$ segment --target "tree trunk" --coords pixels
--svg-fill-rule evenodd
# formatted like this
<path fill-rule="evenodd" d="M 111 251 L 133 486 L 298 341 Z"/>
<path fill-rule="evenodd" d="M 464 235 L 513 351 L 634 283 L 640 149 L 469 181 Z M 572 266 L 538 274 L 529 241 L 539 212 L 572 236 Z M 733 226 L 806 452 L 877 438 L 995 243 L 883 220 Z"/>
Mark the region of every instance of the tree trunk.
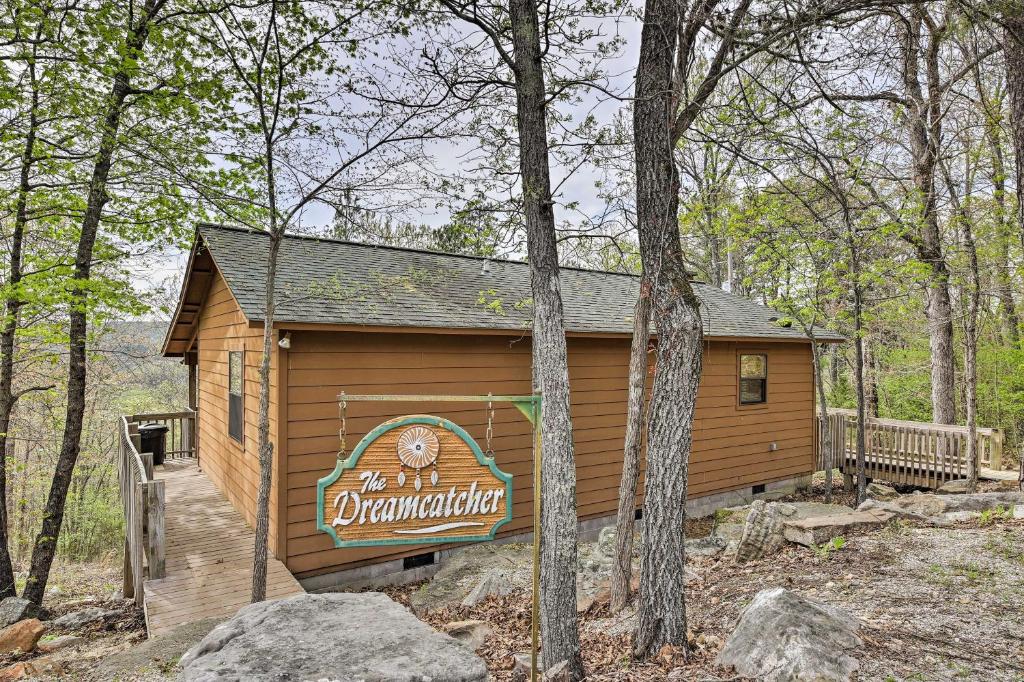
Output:
<path fill-rule="evenodd" d="M 270 406 L 270 363 L 273 346 L 273 324 L 275 308 L 275 287 L 277 262 L 282 235 L 272 208 L 269 255 L 267 262 L 265 308 L 261 358 L 259 374 L 260 384 L 258 424 L 258 446 L 260 469 L 260 478 L 258 490 L 251 600 L 252 604 L 266 599 L 269 531 L 269 507 L 273 467 L 273 444 L 270 440 L 269 410 Z M 273 189 L 270 193 L 270 207 L 276 206 Z M 268 162 L 268 172 L 272 172 L 272 163 Z"/>
<path fill-rule="evenodd" d="M 866 498 L 866 412 L 863 341 L 862 336 L 862 292 L 859 283 L 855 283 L 853 287 L 854 305 L 854 322 L 856 369 L 856 396 L 857 418 L 856 449 L 856 472 L 857 476 L 856 493 L 856 501 L 859 506 Z M 854 276 L 859 278 L 859 270 L 854 267 Z"/>
<path fill-rule="evenodd" d="M 1010 113 L 1009 117 L 1015 161 L 1017 206 L 1017 219 L 1016 223 L 1022 247 L 1024 247 L 1024 2 L 1006 2 L 1003 20 L 1004 26 L 1004 38 L 1003 43 L 1006 65 L 1007 89 L 1010 101 Z M 1022 486 L 1024 486 L 1024 464 L 1022 464 Z"/>
<path fill-rule="evenodd" d="M 970 271 L 967 314 L 964 327 L 965 356 L 964 361 L 965 398 L 967 437 L 967 486 L 969 494 L 977 490 L 980 463 L 977 442 L 977 353 L 978 337 L 977 326 L 980 303 L 980 278 L 977 251 L 972 229 L 968 217 L 963 215 L 964 244 L 967 251 Z"/>
<path fill-rule="evenodd" d="M 814 379 L 817 393 L 820 413 L 821 435 L 818 447 L 822 454 L 825 482 L 825 503 L 831 503 L 833 495 L 833 471 L 835 464 L 832 459 L 830 423 L 828 415 L 828 403 L 823 381 L 823 355 L 821 351 L 820 344 L 811 342 Z"/>
<path fill-rule="evenodd" d="M 42 603 L 62 524 L 68 489 L 80 451 L 86 393 L 88 306 L 88 288 L 94 249 L 104 206 L 109 199 L 107 184 L 118 142 L 117 138 L 126 99 L 130 91 L 130 75 L 126 63 L 115 75 L 101 125 L 101 140 L 95 159 L 76 253 L 73 280 L 70 288 L 68 377 L 66 414 L 62 442 L 43 515 L 41 527 L 33 548 L 30 572 L 22 596 L 38 605 Z M 136 60 L 147 41 L 156 0 L 147 0 L 137 23 L 128 28 L 125 62 Z"/>
<path fill-rule="evenodd" d="M 997 242 L 994 263 L 997 295 L 999 299 L 1003 328 L 1011 345 L 1015 346 L 1019 344 L 1020 338 L 1019 328 L 1020 322 L 1012 290 L 1012 277 L 1009 264 L 1009 245 L 1012 230 L 1006 206 L 1006 171 L 1001 136 L 1001 129 L 998 121 L 987 122 L 988 136 L 992 159 L 992 175 L 991 179 L 996 207 Z M 979 75 L 978 81 L 980 89 L 981 80 Z"/>
<path fill-rule="evenodd" d="M 677 218 L 679 182 L 673 156 L 675 142 L 672 132 L 674 119 L 673 68 L 680 7 L 674 0 L 647 0 L 637 68 L 634 110 L 634 133 L 639 243 L 644 269 L 654 283 L 652 308 L 658 339 L 655 377 L 648 420 L 644 515 L 644 539 L 641 562 L 641 580 L 633 654 L 638 657 L 653 657 L 665 644 L 686 649 L 686 638 L 684 525 L 688 469 L 697 388 L 700 381 L 703 333 L 698 301 L 689 283 L 682 255 Z"/>
<path fill-rule="evenodd" d="M 646 381 L 648 374 L 648 351 L 650 332 L 651 284 L 645 272 L 641 279 L 638 299 L 635 308 L 629 371 L 628 404 L 622 475 L 620 480 L 619 497 L 616 526 L 616 557 L 612 566 L 610 607 L 613 614 L 621 611 L 629 599 L 632 568 L 633 538 L 637 490 L 646 398 Z"/>
<path fill-rule="evenodd" d="M 862 342 L 864 356 L 863 360 L 865 375 L 865 399 L 866 411 L 869 417 L 875 418 L 879 417 L 879 406 L 877 360 L 874 351 L 874 340 L 870 332 L 865 332 Z"/>
<path fill-rule="evenodd" d="M 533 494 L 542 494 L 541 601 L 541 628 L 543 659 L 547 668 L 567 660 L 572 680 L 584 677 L 576 612 L 576 570 L 578 531 L 576 505 L 576 474 L 571 420 L 568 363 L 553 204 L 551 193 L 546 118 L 546 98 L 537 11 L 534 0 L 509 0 L 509 10 L 513 45 L 521 176 L 534 311 L 532 344 L 535 372 L 543 397 L 542 420 L 542 490 Z"/>
<path fill-rule="evenodd" d="M 15 342 L 21 308 L 23 304 L 19 290 L 22 279 L 24 237 L 28 219 L 28 199 L 31 188 L 31 176 L 38 124 L 39 93 L 36 77 L 36 62 L 31 58 L 26 69 L 31 85 L 30 104 L 25 141 L 20 166 L 19 181 L 15 209 L 15 219 L 11 236 L 7 281 L 8 295 L 5 314 L 0 332 L 0 453 L 6 454 L 9 450 L 8 441 L 12 413 L 17 399 L 13 390 Z M 7 459 L 4 455 L 0 460 L 0 599 L 17 595 L 9 544 L 9 523 L 7 493 Z"/>
<path fill-rule="evenodd" d="M 927 9 L 917 2 L 911 8 L 903 43 L 904 85 L 910 103 L 907 108 L 913 181 L 920 204 L 920 231 L 913 241 L 919 260 L 929 268 L 926 290 L 926 317 L 928 325 L 931 366 L 932 421 L 941 424 L 955 423 L 955 367 L 953 353 L 953 324 L 949 285 L 949 270 L 943 254 L 935 182 L 935 173 L 938 161 L 938 145 L 941 138 L 942 98 L 943 89 L 939 81 L 939 49 L 945 28 L 930 29 L 928 44 L 921 44 Z M 923 56 L 925 63 L 925 75 L 928 86 L 927 93 L 922 89 L 918 59 Z"/>

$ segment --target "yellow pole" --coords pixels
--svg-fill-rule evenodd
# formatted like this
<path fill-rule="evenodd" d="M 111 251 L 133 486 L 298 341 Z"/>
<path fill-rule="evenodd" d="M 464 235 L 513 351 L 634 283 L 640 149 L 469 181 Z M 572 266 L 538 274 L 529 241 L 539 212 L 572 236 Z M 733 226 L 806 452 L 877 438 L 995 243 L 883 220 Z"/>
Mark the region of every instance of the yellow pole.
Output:
<path fill-rule="evenodd" d="M 540 549 L 541 527 L 541 466 L 542 444 L 541 407 L 540 397 L 536 398 L 533 411 L 534 441 L 533 445 L 534 463 L 534 479 L 533 484 L 534 506 L 533 535 L 533 568 L 531 636 L 532 640 L 530 682 L 536 682 L 537 678 L 539 639 L 539 628 L 540 606 L 539 602 L 540 582 Z"/>

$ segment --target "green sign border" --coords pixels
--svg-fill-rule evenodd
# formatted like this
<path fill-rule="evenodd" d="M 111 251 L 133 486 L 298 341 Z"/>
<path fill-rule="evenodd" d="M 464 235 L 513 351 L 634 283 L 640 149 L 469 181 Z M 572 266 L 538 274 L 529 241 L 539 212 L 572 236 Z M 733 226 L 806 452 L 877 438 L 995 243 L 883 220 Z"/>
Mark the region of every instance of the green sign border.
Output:
<path fill-rule="evenodd" d="M 427 415 L 416 415 L 381 424 L 364 436 L 348 458 L 344 460 L 339 459 L 333 471 L 327 476 L 318 480 L 317 487 L 317 529 L 330 535 L 336 548 L 416 544 L 420 545 L 454 542 L 476 542 L 493 540 L 498 529 L 512 519 L 512 475 L 498 470 L 494 459 L 486 456 L 475 441 L 464 429 L 444 418 Z M 325 495 L 326 488 L 338 480 L 344 471 L 355 468 L 360 457 L 369 445 L 390 430 L 414 424 L 422 424 L 442 427 L 453 432 L 470 447 L 479 464 L 487 467 L 494 476 L 506 484 L 506 517 L 494 524 L 488 534 L 472 536 L 434 536 L 427 542 L 422 538 L 398 538 L 374 540 L 340 540 L 333 527 L 325 523 L 324 517 Z"/>

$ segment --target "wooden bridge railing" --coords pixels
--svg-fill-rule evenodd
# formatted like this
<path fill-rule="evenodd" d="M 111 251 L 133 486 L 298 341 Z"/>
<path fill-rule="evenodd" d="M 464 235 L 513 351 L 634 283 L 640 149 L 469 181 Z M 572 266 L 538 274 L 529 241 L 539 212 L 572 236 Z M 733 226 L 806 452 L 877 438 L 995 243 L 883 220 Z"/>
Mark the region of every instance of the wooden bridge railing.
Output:
<path fill-rule="evenodd" d="M 867 476 L 892 482 L 910 484 L 936 488 L 949 481 L 965 478 L 967 474 L 967 430 L 965 426 L 935 424 L 898 420 L 868 418 L 865 423 L 865 449 Z M 818 415 L 818 431 L 819 441 L 817 469 L 822 470 L 829 464 L 846 472 L 854 470 L 856 466 L 857 417 L 854 410 L 830 409 L 825 417 Z M 978 427 L 977 438 L 980 467 L 998 470 L 1001 466 L 1003 435 L 1000 429 Z M 822 439 L 825 418 L 829 425 L 829 438 L 827 442 Z"/>
<path fill-rule="evenodd" d="M 119 421 L 118 471 L 122 506 L 125 522 L 123 593 L 125 598 L 133 598 L 140 607 L 144 601 L 144 581 L 148 567 L 148 577 L 152 579 L 165 577 L 165 544 L 164 523 L 165 501 L 164 482 L 153 478 L 153 453 L 140 453 L 140 441 L 137 422 L 123 416 Z"/>

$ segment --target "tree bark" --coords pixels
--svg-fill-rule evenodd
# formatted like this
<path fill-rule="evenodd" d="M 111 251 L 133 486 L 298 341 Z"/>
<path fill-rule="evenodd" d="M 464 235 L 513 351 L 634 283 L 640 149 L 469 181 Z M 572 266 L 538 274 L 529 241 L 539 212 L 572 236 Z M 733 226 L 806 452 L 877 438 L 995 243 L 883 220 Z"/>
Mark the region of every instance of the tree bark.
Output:
<path fill-rule="evenodd" d="M 0 599 L 17 595 L 9 546 L 7 487 L 7 468 L 8 436 L 11 424 L 11 417 L 17 400 L 13 388 L 15 341 L 23 302 L 20 287 L 22 281 L 24 236 L 28 220 L 28 199 L 31 189 L 31 177 L 38 126 L 39 92 L 36 74 L 36 62 L 34 58 L 29 60 L 26 69 L 31 89 L 26 135 L 20 164 L 19 181 L 15 209 L 15 219 L 11 236 L 7 280 L 8 294 L 5 313 L 0 331 L 0 451 L 4 456 L 0 458 Z"/>
<path fill-rule="evenodd" d="M 509 5 L 516 85 L 517 122 L 520 145 L 520 164 L 534 312 L 532 346 L 535 372 L 543 397 L 542 420 L 542 490 L 533 494 L 542 494 L 541 599 L 541 631 L 543 658 L 546 668 L 567 660 L 571 679 L 584 678 L 576 611 L 576 568 L 578 533 L 576 503 L 576 475 L 571 417 L 568 364 L 554 214 L 550 180 L 546 117 L 546 97 L 537 10 L 534 0 L 510 0 Z"/>
<path fill-rule="evenodd" d="M 859 506 L 866 498 L 866 419 L 865 374 L 862 329 L 862 291 L 859 283 L 855 283 L 853 287 L 854 311 L 854 323 L 856 366 L 856 397 L 857 419 L 856 448 L 856 501 Z M 859 278 L 859 272 L 855 267 L 854 275 Z"/>
<path fill-rule="evenodd" d="M 645 540 L 641 559 L 641 580 L 636 630 L 633 641 L 633 656 L 650 658 L 665 645 L 686 649 L 685 568 L 685 512 L 688 469 L 697 386 L 700 381 L 703 337 L 699 303 L 689 283 L 683 259 L 677 219 L 679 182 L 673 156 L 675 141 L 672 131 L 675 111 L 673 72 L 680 6 L 675 0 L 646 0 L 636 80 L 634 111 L 634 135 L 637 193 L 637 214 L 640 249 L 644 269 L 654 283 L 652 307 L 658 341 L 655 376 L 648 420 L 644 515 Z"/>
<path fill-rule="evenodd" d="M 270 440 L 269 410 L 270 386 L 270 361 L 273 348 L 273 324 L 275 309 L 275 289 L 278 254 L 283 235 L 272 209 L 270 240 L 266 274 L 266 288 L 262 352 L 259 374 L 260 384 L 258 424 L 258 446 L 260 469 L 260 478 L 258 490 L 251 600 L 252 604 L 266 599 L 269 532 L 269 507 L 273 467 L 273 444 Z M 273 171 L 272 158 L 268 158 L 267 168 L 270 175 Z M 275 193 L 271 189 L 271 207 L 276 205 Z"/>
<path fill-rule="evenodd" d="M 823 381 L 823 354 L 818 343 L 813 342 L 812 336 L 812 351 L 813 371 L 820 412 L 821 435 L 818 447 L 823 455 L 825 483 L 825 503 L 831 503 L 833 495 L 833 471 L 835 463 L 832 458 L 833 451 L 831 447 L 831 426 L 828 414 L 828 403 Z"/>
<path fill-rule="evenodd" d="M 635 307 L 630 362 L 626 429 L 623 455 L 623 470 L 620 483 L 616 528 L 616 555 L 612 566 L 610 607 L 613 614 L 621 611 L 628 601 L 630 592 L 636 500 L 645 410 L 650 332 L 651 285 L 646 273 L 641 278 L 638 300 Z"/>
<path fill-rule="evenodd" d="M 1007 88 L 1010 102 L 1010 111 L 1009 120 L 1015 163 L 1017 209 L 1016 226 L 1022 247 L 1024 247 L 1024 3 L 1018 1 L 1005 4 L 1003 45 L 1006 65 Z M 1024 458 L 1022 458 L 1021 484 L 1024 489 Z"/>
<path fill-rule="evenodd" d="M 874 418 L 879 417 L 879 406 L 877 360 L 874 351 L 874 340 L 870 332 L 865 332 L 862 342 L 864 356 L 863 361 L 865 376 L 865 402 L 867 415 Z"/>
<path fill-rule="evenodd" d="M 90 278 L 93 252 L 104 207 L 108 200 L 107 183 L 118 144 L 117 138 L 126 99 L 131 91 L 131 77 L 128 64 L 124 62 L 115 74 L 102 120 L 100 144 L 95 159 L 76 253 L 69 314 L 69 348 L 66 416 L 62 442 L 43 515 L 41 527 L 33 548 L 30 572 L 22 596 L 37 605 L 42 603 L 63 520 L 66 500 L 74 469 L 80 452 L 86 389 L 88 306 L 88 288 L 86 283 Z M 148 39 L 154 12 L 163 0 L 147 0 L 136 23 L 128 27 L 125 62 L 136 61 Z"/>
<path fill-rule="evenodd" d="M 1020 339 L 1020 321 L 1013 294 L 1009 260 L 1009 244 L 1012 230 L 1006 203 L 1006 165 L 1003 151 L 1002 130 L 998 120 L 993 121 L 986 110 L 986 129 L 992 160 L 992 174 L 991 179 L 996 207 L 997 242 L 994 263 L 997 295 L 999 302 L 1004 332 L 1011 345 L 1018 346 Z M 980 74 L 977 79 L 979 90 L 982 86 Z"/>
<path fill-rule="evenodd" d="M 980 304 L 980 279 L 977 248 L 969 219 L 965 214 L 962 218 L 964 237 L 964 244 L 967 251 L 970 275 L 968 284 L 970 288 L 967 295 L 968 308 L 964 328 L 965 355 L 964 360 L 965 401 L 967 434 L 967 487 L 969 493 L 975 493 L 978 483 L 980 462 L 977 444 L 977 356 L 978 334 L 977 327 Z"/>
<path fill-rule="evenodd" d="M 927 10 L 920 2 L 911 7 L 903 42 L 904 84 L 909 103 L 907 114 L 912 162 L 912 178 L 920 204 L 920 230 L 912 240 L 919 260 L 927 266 L 929 271 L 926 287 L 926 317 L 928 325 L 931 366 L 932 421 L 941 424 L 955 423 L 955 363 L 953 353 L 953 329 L 952 308 L 949 289 L 949 270 L 943 254 L 935 181 L 943 112 L 939 63 L 941 41 L 946 28 L 937 27 L 929 33 L 929 41 L 923 45 L 921 36 Z M 922 88 L 918 59 L 923 56 L 928 93 Z"/>

